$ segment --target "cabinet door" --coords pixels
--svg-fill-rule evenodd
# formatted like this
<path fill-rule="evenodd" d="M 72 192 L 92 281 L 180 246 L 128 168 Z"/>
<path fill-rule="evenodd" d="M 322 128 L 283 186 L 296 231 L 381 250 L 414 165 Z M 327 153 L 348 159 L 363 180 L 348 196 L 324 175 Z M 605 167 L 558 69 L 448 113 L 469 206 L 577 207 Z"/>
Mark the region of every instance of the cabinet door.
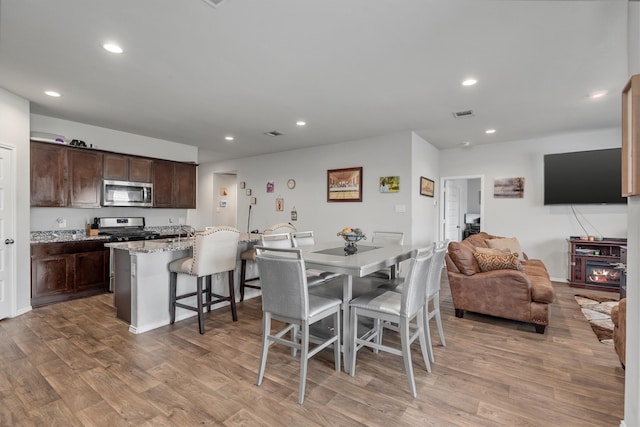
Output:
<path fill-rule="evenodd" d="M 103 168 L 104 166 L 103 175 L 104 179 L 117 180 L 121 180 L 125 181 L 128 180 L 129 174 L 129 162 L 127 156 L 108 153 L 105 153 L 103 159 Z"/>
<path fill-rule="evenodd" d="M 183 208 L 196 209 L 196 166 L 194 165 L 177 163 L 175 165 L 175 208 Z"/>
<path fill-rule="evenodd" d="M 31 206 L 51 207 L 67 206 L 66 157 L 66 147 L 59 145 L 35 142 L 31 142 L 30 183 L 30 196 Z"/>
<path fill-rule="evenodd" d="M 129 157 L 129 180 L 136 182 L 152 182 L 152 163 L 153 163 L 151 159 L 136 157 Z"/>
<path fill-rule="evenodd" d="M 73 207 L 100 207 L 101 183 L 103 174 L 102 171 L 103 162 L 102 153 L 98 153 L 81 149 L 69 149 L 68 155 L 70 204 Z"/>
<path fill-rule="evenodd" d="M 174 207 L 174 162 L 159 160 L 153 160 L 153 191 L 154 207 L 163 208 L 169 208 Z"/>
<path fill-rule="evenodd" d="M 43 257 L 33 257 L 31 263 L 31 272 L 32 276 L 31 283 L 32 305 L 40 305 L 55 300 L 57 296 L 67 294 L 74 292 L 74 256 L 67 254 L 62 254 Z"/>
<path fill-rule="evenodd" d="M 75 255 L 75 290 L 79 292 L 94 289 L 99 289 L 108 290 L 109 276 L 109 270 L 108 265 L 109 253 L 107 249 L 95 251 L 79 253 Z"/>

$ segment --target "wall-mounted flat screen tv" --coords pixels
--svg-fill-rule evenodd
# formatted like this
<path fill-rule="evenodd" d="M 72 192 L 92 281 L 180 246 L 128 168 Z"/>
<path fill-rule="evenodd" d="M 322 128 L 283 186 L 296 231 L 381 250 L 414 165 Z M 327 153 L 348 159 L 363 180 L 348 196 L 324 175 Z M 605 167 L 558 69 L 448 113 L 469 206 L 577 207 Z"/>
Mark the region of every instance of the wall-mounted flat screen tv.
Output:
<path fill-rule="evenodd" d="M 544 155 L 544 205 L 567 204 L 622 204 L 627 203 L 627 198 L 621 196 L 621 148 L 565 153 Z"/>

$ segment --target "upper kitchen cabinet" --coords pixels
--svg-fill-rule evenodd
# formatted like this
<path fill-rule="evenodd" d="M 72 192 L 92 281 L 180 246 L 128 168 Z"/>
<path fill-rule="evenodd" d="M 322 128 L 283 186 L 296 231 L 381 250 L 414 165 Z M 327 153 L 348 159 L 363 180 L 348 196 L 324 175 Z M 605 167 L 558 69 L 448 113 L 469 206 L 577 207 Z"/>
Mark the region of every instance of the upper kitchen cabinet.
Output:
<path fill-rule="evenodd" d="M 153 160 L 153 181 L 154 207 L 161 208 L 179 208 L 196 209 L 196 164 L 181 163 L 161 160 Z"/>
<path fill-rule="evenodd" d="M 103 174 L 104 179 L 138 182 L 152 182 L 152 159 L 111 153 L 105 153 L 103 163 L 104 167 Z"/>
<path fill-rule="evenodd" d="M 70 148 L 67 154 L 68 158 L 69 190 L 69 204 L 71 207 L 90 208 L 97 208 L 101 206 L 101 191 L 103 158 L 103 154 L 98 152 L 81 149 L 74 149 Z"/>
<path fill-rule="evenodd" d="M 31 206 L 35 206 L 58 207 L 67 206 L 67 183 L 66 179 L 67 173 L 66 146 L 35 142 L 31 142 L 30 183 Z"/>

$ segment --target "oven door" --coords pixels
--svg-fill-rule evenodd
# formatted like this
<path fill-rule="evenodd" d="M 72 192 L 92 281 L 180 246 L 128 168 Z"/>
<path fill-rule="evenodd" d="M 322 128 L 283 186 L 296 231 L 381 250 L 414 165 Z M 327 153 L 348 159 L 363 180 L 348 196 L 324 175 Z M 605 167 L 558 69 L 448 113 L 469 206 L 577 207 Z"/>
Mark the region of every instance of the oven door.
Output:
<path fill-rule="evenodd" d="M 125 181 L 103 180 L 102 202 L 102 206 L 144 207 L 152 207 L 152 191 L 153 185 L 149 183 L 129 182 Z"/>

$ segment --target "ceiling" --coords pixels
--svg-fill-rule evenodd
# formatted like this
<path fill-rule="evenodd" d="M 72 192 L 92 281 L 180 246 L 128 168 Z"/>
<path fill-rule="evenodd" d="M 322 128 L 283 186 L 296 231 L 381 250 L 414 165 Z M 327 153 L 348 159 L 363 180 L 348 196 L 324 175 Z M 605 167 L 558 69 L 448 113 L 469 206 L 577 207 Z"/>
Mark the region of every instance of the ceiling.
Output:
<path fill-rule="evenodd" d="M 627 1 L 331 0 L 216 0 L 217 8 L 201 0 L 121 0 L 99 1 L 73 0 L 0 0 L 0 86 L 32 102 L 30 112 L 201 147 L 199 161 L 231 159 L 412 130 L 439 149 L 458 147 L 466 141 L 472 145 L 538 138 L 551 134 L 620 126 L 620 92 L 627 79 Z M 124 49 L 124 54 L 112 55 L 101 48 L 105 41 L 117 41 Z M 596 90 L 608 90 L 608 95 L 593 101 L 587 95 Z M 473 109 L 473 117 L 454 118 L 453 112 Z M 479 83 L 465 88 L 460 83 L 471 76 Z M 49 88 L 63 94 L 55 99 L 43 94 Z M 263 134 L 277 130 L 284 135 L 273 137 Z M 306 120 L 306 127 L 295 126 L 296 120 Z M 484 133 L 489 128 L 497 129 L 493 135 Z"/>

